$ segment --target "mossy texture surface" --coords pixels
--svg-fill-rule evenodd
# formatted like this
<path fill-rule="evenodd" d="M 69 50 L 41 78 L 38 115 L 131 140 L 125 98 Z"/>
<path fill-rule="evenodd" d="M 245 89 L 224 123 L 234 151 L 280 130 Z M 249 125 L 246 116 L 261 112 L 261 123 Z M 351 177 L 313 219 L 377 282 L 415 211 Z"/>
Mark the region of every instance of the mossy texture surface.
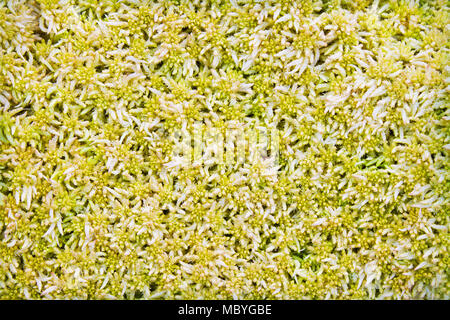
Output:
<path fill-rule="evenodd" d="M 449 290 L 449 95 L 449 9 L 447 1 L 379 0 L 232 1 L 210 0 L 179 1 L 47 0 L 0 0 L 0 299 L 449 299 Z M 256 145 L 256 135 L 229 134 L 231 127 L 244 130 L 263 127 L 272 133 L 270 151 L 263 157 L 252 157 L 251 147 Z M 179 132 L 195 136 L 185 145 L 192 151 L 187 162 L 179 157 Z M 242 158 L 217 153 L 222 145 L 242 151 Z M 224 140 L 204 137 L 211 132 L 224 134 Z M 249 138 L 240 150 L 238 137 Z M 195 137 L 204 142 L 199 150 Z"/>

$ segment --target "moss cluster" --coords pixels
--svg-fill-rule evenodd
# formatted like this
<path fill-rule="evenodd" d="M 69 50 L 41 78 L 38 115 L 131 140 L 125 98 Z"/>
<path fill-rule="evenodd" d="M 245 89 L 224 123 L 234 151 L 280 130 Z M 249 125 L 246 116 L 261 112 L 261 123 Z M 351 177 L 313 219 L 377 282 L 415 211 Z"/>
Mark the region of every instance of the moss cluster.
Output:
<path fill-rule="evenodd" d="M 140 1 L 90 0 L 0 1 L 0 299 L 153 299 L 157 298 L 252 299 L 448 299 L 449 295 L 449 113 L 448 104 L 449 10 L 447 1 L 379 0 L 254 1 L 250 0 Z M 208 131 L 226 132 L 227 126 L 247 127 L 262 124 L 279 130 L 279 166 L 269 168 L 265 161 L 180 165 L 175 155 L 179 144 L 174 133 L 192 130 L 199 122 Z"/>

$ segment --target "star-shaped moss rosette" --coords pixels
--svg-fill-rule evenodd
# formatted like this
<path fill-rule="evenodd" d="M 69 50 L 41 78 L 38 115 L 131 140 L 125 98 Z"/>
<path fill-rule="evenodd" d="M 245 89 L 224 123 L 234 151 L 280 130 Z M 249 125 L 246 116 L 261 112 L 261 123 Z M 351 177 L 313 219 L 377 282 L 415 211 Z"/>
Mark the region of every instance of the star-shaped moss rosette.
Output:
<path fill-rule="evenodd" d="M 208 0 L 180 1 L 46 0 L 0 0 L 0 299 L 152 299 L 156 298 L 213 299 L 449 299 L 449 93 L 449 9 L 447 1 L 379 0 L 232 1 Z"/>

